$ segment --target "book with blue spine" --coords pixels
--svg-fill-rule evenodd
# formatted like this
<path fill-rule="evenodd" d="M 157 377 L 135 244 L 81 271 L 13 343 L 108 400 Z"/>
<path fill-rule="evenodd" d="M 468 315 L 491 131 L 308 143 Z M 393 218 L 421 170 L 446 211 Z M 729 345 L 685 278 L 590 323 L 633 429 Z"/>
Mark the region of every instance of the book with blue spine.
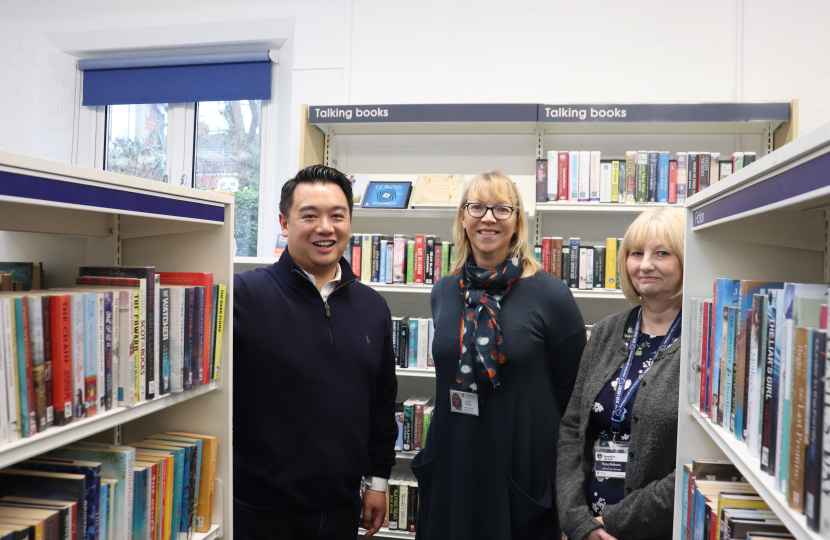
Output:
<path fill-rule="evenodd" d="M 161 441 L 145 441 L 130 444 L 133 448 L 161 452 L 167 452 L 174 457 L 174 468 L 171 510 L 172 521 L 175 531 L 180 531 L 182 522 L 182 512 L 184 491 L 185 485 L 184 481 L 187 462 L 186 458 L 188 450 L 184 448 L 162 444 Z"/>
<path fill-rule="evenodd" d="M 137 540 L 145 540 L 149 535 L 149 520 L 147 514 L 148 499 L 149 477 L 151 471 L 149 467 L 141 466 L 135 466 L 134 471 L 134 479 L 133 516 L 131 532 L 133 538 Z"/>
<path fill-rule="evenodd" d="M 419 319 L 415 318 L 410 318 L 409 321 L 408 346 L 407 365 L 410 368 L 417 368 L 418 333 Z"/>
<path fill-rule="evenodd" d="M 84 353 L 85 401 L 84 405 L 85 409 L 85 416 L 89 417 L 95 415 L 97 411 L 96 406 L 98 392 L 97 391 L 97 369 L 98 365 L 96 356 L 97 350 L 96 344 L 97 316 L 97 296 L 95 292 L 84 294 L 83 304 L 84 344 Z"/>
<path fill-rule="evenodd" d="M 195 461 L 191 460 L 191 495 L 189 507 L 188 534 L 192 537 L 192 532 L 195 528 L 196 510 L 199 500 L 200 476 L 202 457 L 202 440 L 198 439 L 169 434 L 157 434 L 148 438 L 148 440 L 156 440 L 169 441 L 175 445 L 196 445 L 196 450 Z"/>
<path fill-rule="evenodd" d="M 379 264 L 379 274 L 378 283 L 386 283 L 387 267 L 387 246 L 388 242 L 385 237 L 381 237 L 379 255 L 380 259 Z"/>
<path fill-rule="evenodd" d="M 99 443 L 83 442 L 77 444 L 69 445 L 50 451 L 47 456 L 65 459 L 76 459 L 101 463 L 101 470 L 102 476 L 116 479 L 116 522 L 117 538 L 132 539 L 133 507 L 135 456 L 135 448 L 123 446 L 113 446 Z"/>
<path fill-rule="evenodd" d="M 653 202 L 657 202 L 658 186 L 658 173 L 659 151 L 648 151 L 647 192 L 647 202 L 651 203 Z"/>
<path fill-rule="evenodd" d="M 579 202 L 578 188 L 579 166 L 579 151 L 569 151 L 569 163 L 568 176 L 569 180 L 568 195 L 568 202 Z"/>
<path fill-rule="evenodd" d="M 664 203 L 668 203 L 669 191 L 669 172 L 670 152 L 660 151 L 658 157 L 658 175 L 657 198 L 657 202 Z"/>
<path fill-rule="evenodd" d="M 394 268 L 394 240 L 391 236 L 387 238 L 386 255 L 386 261 L 385 284 L 393 284 Z"/>
<path fill-rule="evenodd" d="M 29 409 L 30 399 L 26 377 L 27 370 L 26 353 L 28 343 L 26 341 L 23 329 L 23 302 L 29 300 L 26 298 L 13 298 L 12 307 L 14 311 L 14 338 L 16 343 L 17 363 L 17 380 L 18 406 L 20 425 L 20 433 L 22 437 L 29 437 L 31 433 L 31 428 L 37 426 L 31 426 L 30 420 L 36 411 Z"/>
<path fill-rule="evenodd" d="M 724 372 L 723 415 L 721 424 L 726 430 L 730 424 L 731 418 L 732 393 L 734 370 L 736 330 L 737 330 L 737 319 L 739 315 L 739 308 L 736 306 L 729 306 L 726 308 L 727 316 L 727 324 L 726 333 L 727 337 L 726 348 L 726 354 L 724 360 L 725 368 Z"/>
<path fill-rule="evenodd" d="M 103 410 L 110 410 L 113 405 L 113 340 L 114 322 L 113 307 L 113 294 L 110 290 L 104 293 L 104 308 L 103 312 L 104 318 L 103 324 L 104 334 L 104 388 L 101 393 L 102 403 Z"/>
<path fill-rule="evenodd" d="M 108 520 L 109 512 L 109 485 L 105 483 L 101 483 L 99 497 L 99 536 L 102 540 L 110 537 L 108 536 L 109 526 Z"/>
<path fill-rule="evenodd" d="M 690 482 L 692 481 L 691 476 L 691 464 L 684 464 L 683 469 L 682 501 L 681 520 L 681 533 L 680 538 L 684 540 L 688 539 L 687 532 L 689 505 L 689 499 L 688 495 Z"/>
<path fill-rule="evenodd" d="M 176 530 L 189 536 L 191 529 L 187 523 L 192 523 L 195 501 L 190 497 L 195 488 L 195 480 L 193 476 L 196 464 L 197 448 L 194 444 L 190 444 L 173 441 L 149 438 L 139 443 L 132 443 L 137 448 L 150 449 L 173 452 L 176 458 L 181 457 L 181 465 L 180 482 L 177 484 L 174 476 L 174 483 L 178 486 L 178 502 L 173 504 L 178 504 L 178 520 L 174 522 Z M 178 458 L 174 463 L 178 469 L 179 465 Z"/>
<path fill-rule="evenodd" d="M 570 251 L 570 268 L 567 270 L 568 274 L 568 286 L 572 289 L 579 289 L 579 264 L 580 238 L 574 237 L 569 239 Z M 563 274 L 566 270 L 563 267 Z"/>
<path fill-rule="evenodd" d="M 160 322 L 160 340 L 161 372 L 161 388 L 159 392 L 160 395 L 166 394 L 170 392 L 171 374 L 170 376 L 171 352 L 171 291 L 169 287 L 162 287 L 160 290 L 160 297 L 161 301 L 160 306 L 161 313 Z"/>
<path fill-rule="evenodd" d="M 710 348 L 712 352 L 712 359 L 710 363 L 712 367 L 711 388 L 709 392 L 711 397 L 709 416 L 712 421 L 719 424 L 723 415 L 723 403 L 721 398 L 722 368 L 724 366 L 726 329 L 724 324 L 727 306 L 737 305 L 740 286 L 740 280 L 724 278 L 718 278 L 715 283 L 714 334 L 713 339 L 714 347 Z"/>

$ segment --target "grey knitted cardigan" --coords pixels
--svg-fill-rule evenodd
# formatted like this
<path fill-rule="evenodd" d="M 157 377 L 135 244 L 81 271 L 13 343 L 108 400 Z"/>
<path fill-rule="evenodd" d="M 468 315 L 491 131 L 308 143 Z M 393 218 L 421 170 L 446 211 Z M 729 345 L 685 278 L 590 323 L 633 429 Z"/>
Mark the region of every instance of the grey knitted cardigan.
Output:
<path fill-rule="evenodd" d="M 680 340 L 659 353 L 640 386 L 633 406 L 629 457 L 625 481 L 625 497 L 618 504 L 605 506 L 603 513 L 604 529 L 618 540 L 671 539 L 673 525 L 679 386 Z M 581 540 L 600 525 L 593 517 L 586 500 L 586 484 L 592 469 L 592 449 L 596 434 L 588 432 L 589 416 L 596 397 L 608 381 L 617 376 L 622 365 L 628 358 L 629 350 L 623 340 L 624 326 L 631 311 L 627 310 L 604 319 L 595 326 L 585 349 L 570 402 L 560 427 L 557 462 L 557 497 L 561 528 L 570 540 Z"/>

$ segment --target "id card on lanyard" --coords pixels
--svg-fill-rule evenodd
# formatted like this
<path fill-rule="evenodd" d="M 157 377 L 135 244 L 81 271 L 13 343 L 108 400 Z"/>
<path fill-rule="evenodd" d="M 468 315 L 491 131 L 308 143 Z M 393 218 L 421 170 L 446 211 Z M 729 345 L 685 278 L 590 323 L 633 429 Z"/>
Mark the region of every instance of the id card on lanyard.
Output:
<path fill-rule="evenodd" d="M 642 321 L 642 313 L 640 309 L 629 347 L 630 352 L 628 359 L 621 369 L 616 385 L 614 397 L 614 406 L 611 416 L 612 432 L 614 441 L 626 414 L 625 407 L 637 389 L 651 366 L 647 366 L 632 383 L 629 389 L 625 391 L 626 382 L 634 359 Z M 664 349 L 671 344 L 680 327 L 682 320 L 682 310 L 677 315 L 669 330 L 664 337 L 656 352 L 652 355 L 652 360 Z"/>

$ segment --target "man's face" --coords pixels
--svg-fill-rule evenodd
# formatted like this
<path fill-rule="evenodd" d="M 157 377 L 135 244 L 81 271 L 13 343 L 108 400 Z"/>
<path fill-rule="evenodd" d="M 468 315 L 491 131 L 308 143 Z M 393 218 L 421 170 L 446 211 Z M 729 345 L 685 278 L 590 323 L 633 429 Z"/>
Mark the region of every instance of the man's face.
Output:
<path fill-rule="evenodd" d="M 287 238 L 288 248 L 292 258 L 301 268 L 313 275 L 325 275 L 333 271 L 346 248 L 351 234 L 351 218 L 346 197 L 340 186 L 330 183 L 320 184 L 302 183 L 295 188 L 293 203 L 288 216 L 280 214 L 279 218 L 283 236 Z"/>

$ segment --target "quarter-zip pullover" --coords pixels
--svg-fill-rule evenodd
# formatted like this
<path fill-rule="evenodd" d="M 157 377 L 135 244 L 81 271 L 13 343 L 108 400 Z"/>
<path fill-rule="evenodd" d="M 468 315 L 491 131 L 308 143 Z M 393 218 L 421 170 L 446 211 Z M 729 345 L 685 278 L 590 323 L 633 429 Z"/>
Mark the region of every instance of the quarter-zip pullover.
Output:
<path fill-rule="evenodd" d="M 263 504 L 295 509 L 321 510 L 345 504 L 357 497 L 361 476 L 388 478 L 395 459 L 394 442 L 398 433 L 393 410 L 397 387 L 392 347 L 390 311 L 380 294 L 358 281 L 345 259 L 340 260 L 340 281 L 324 300 L 307 274 L 294 263 L 287 248 L 276 265 L 234 276 L 234 489 Z"/>

